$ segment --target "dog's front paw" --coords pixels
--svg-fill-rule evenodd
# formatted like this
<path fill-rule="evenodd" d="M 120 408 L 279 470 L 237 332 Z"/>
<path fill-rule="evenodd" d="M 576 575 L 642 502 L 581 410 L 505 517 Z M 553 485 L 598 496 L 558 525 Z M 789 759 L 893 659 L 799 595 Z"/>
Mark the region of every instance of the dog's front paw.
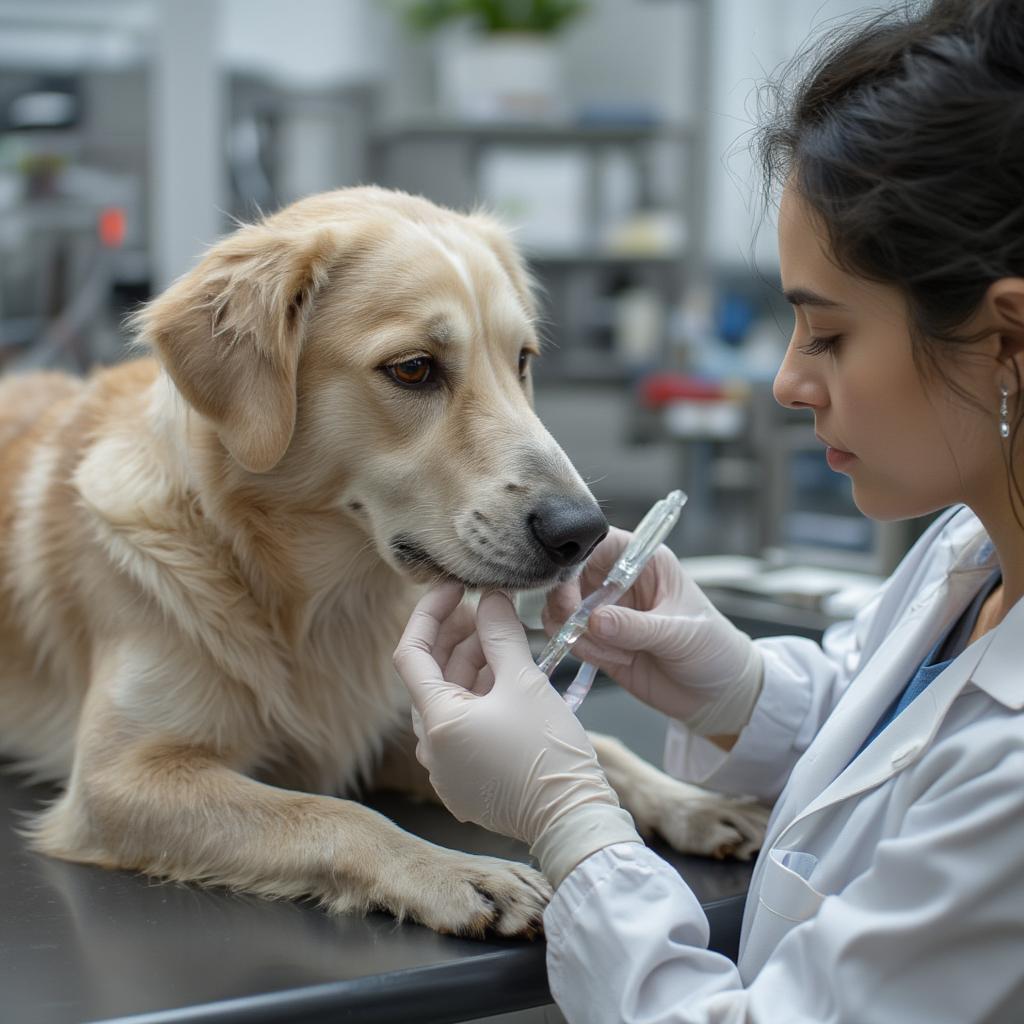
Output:
<path fill-rule="evenodd" d="M 425 879 L 420 891 L 420 906 L 412 912 L 423 923 L 441 932 L 479 937 L 488 931 L 504 936 L 534 937 L 543 931 L 542 914 L 552 895 L 551 887 L 544 876 L 527 865 L 490 857 L 450 852 L 449 862 L 439 866 L 439 871 Z"/>
<path fill-rule="evenodd" d="M 389 911 L 400 919 L 410 918 L 441 933 L 480 938 L 489 932 L 508 937 L 535 937 L 543 932 L 542 914 L 552 895 L 551 887 L 544 876 L 527 865 L 497 858 L 463 853 L 426 845 L 411 856 L 396 860 L 379 884 L 370 905 Z M 342 911 L 353 909 L 349 901 L 340 896 L 330 902 L 331 910 Z"/>
<path fill-rule="evenodd" d="M 734 798 L 706 791 L 665 777 L 663 785 L 644 808 L 644 820 L 636 822 L 642 832 L 655 831 L 678 852 L 719 858 L 730 857 L 746 861 L 760 849 L 768 822 L 769 809 L 752 798 Z"/>

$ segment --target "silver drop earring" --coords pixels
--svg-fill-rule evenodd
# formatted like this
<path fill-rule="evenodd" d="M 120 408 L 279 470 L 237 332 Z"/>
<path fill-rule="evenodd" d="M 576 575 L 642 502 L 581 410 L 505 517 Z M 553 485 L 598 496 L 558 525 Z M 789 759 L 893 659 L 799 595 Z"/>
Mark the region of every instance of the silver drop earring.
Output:
<path fill-rule="evenodd" d="M 1008 413 L 1008 389 L 1004 384 L 1000 390 L 1000 421 L 999 428 L 1001 438 L 1005 439 L 1009 438 L 1010 433 Z"/>

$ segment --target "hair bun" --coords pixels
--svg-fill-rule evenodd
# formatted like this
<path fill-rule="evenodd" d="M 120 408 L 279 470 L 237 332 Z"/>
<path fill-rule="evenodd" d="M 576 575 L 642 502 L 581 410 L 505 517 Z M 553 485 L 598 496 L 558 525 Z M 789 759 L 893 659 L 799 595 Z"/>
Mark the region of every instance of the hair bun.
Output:
<path fill-rule="evenodd" d="M 992 70 L 1005 73 L 1017 79 L 1024 79 L 1024 0 L 975 0 L 971 5 L 972 14 L 971 26 L 978 43 L 980 57 Z"/>

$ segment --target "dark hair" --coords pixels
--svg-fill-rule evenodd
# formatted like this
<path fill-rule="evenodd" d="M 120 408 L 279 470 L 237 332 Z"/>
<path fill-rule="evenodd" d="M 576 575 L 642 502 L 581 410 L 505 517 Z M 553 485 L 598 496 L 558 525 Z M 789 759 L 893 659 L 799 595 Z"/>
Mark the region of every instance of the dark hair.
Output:
<path fill-rule="evenodd" d="M 787 180 L 822 220 L 837 265 L 862 277 L 899 287 L 908 304 L 916 360 L 924 356 L 934 370 L 942 353 L 955 354 L 977 339 L 960 333 L 994 280 L 1024 275 L 1024 0 L 935 0 L 927 4 L 909 4 L 818 40 L 792 62 L 763 95 L 773 105 L 756 140 L 768 200 Z M 1021 423 L 1020 388 L 1007 456 L 1010 483 L 1024 505 L 1013 470 L 1013 451 Z"/>

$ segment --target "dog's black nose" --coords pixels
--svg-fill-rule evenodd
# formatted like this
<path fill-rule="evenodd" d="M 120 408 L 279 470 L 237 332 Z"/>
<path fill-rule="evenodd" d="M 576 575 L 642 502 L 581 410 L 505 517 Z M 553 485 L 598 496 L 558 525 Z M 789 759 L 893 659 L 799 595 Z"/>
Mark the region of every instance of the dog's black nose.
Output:
<path fill-rule="evenodd" d="M 528 515 L 528 523 L 531 533 L 553 562 L 562 567 L 577 564 L 585 560 L 596 545 L 607 533 L 608 525 L 598 506 L 592 501 L 574 501 L 556 497 L 541 500 Z"/>

